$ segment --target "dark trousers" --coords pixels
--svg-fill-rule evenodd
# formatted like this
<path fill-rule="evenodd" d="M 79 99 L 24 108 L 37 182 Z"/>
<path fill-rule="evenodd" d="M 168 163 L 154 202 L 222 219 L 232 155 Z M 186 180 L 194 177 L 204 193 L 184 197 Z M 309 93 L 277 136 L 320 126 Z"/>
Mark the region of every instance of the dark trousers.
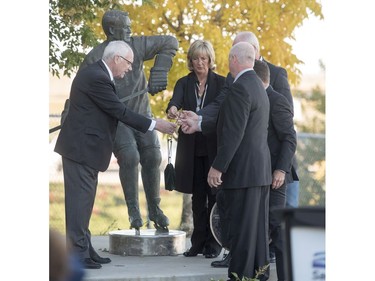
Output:
<path fill-rule="evenodd" d="M 220 222 L 220 235 L 222 247 L 226 249 L 227 250 L 229 250 L 228 232 L 229 224 L 228 220 L 226 217 L 226 213 L 225 211 L 229 208 L 228 204 L 229 204 L 225 199 L 225 193 L 222 188 L 217 191 L 216 198 L 216 200 L 218 211 Z"/>
<path fill-rule="evenodd" d="M 278 281 L 284 281 L 286 277 L 285 278 L 284 261 L 283 255 L 284 249 L 284 238 L 281 229 L 281 220 L 274 215 L 272 211 L 276 208 L 281 208 L 285 207 L 286 203 L 286 185 L 284 182 L 284 185 L 277 189 L 273 189 L 270 186 L 270 192 L 269 207 L 270 211 L 269 218 L 269 225 L 270 237 L 272 240 L 272 249 L 274 250 L 276 258 L 276 266 Z"/>
<path fill-rule="evenodd" d="M 89 224 L 94 204 L 98 180 L 98 171 L 87 166 L 78 163 L 69 159 L 62 157 L 63 170 L 64 176 L 65 202 L 65 210 L 66 230 L 67 238 L 77 256 L 81 259 L 90 257 L 89 252 L 89 248 L 91 236 L 89 229 Z"/>
<path fill-rule="evenodd" d="M 216 241 L 211 231 L 210 226 L 209 219 L 212 208 L 216 201 L 216 195 L 212 193 L 211 189 L 207 182 L 207 178 L 209 167 L 208 156 L 196 156 L 194 160 L 194 173 L 193 190 L 192 201 L 193 223 L 194 229 L 191 238 L 192 250 L 200 253 L 203 252 L 209 254 L 219 254 L 221 250 L 221 246 Z"/>
<path fill-rule="evenodd" d="M 225 220 L 228 224 L 228 239 L 230 251 L 232 256 L 228 271 L 228 275 L 231 280 L 236 280 L 232 273 L 236 273 L 241 280 L 244 277 L 252 278 L 256 276 L 256 271 L 269 263 L 268 235 L 269 197 L 269 186 L 262 186 L 260 187 L 255 187 L 236 189 L 223 189 L 224 195 L 229 208 L 225 212 Z M 269 269 L 264 276 L 259 277 L 260 280 L 267 280 L 269 275 Z"/>

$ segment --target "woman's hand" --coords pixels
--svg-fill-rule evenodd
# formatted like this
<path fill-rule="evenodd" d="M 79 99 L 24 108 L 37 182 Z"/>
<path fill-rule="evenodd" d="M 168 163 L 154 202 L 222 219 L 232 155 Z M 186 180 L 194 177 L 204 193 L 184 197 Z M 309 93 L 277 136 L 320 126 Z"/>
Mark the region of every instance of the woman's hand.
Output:
<path fill-rule="evenodd" d="M 176 106 L 171 106 L 168 111 L 167 115 L 169 119 L 177 119 L 178 117 L 178 111 Z"/>

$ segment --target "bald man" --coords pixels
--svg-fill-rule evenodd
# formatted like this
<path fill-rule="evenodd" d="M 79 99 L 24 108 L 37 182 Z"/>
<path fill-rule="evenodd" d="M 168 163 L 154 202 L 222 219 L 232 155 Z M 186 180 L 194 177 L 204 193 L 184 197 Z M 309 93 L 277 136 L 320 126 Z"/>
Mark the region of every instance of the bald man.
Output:
<path fill-rule="evenodd" d="M 258 270 L 268 264 L 268 214 L 269 186 L 272 182 L 270 153 L 267 143 L 267 132 L 269 117 L 269 101 L 263 85 L 253 69 L 255 58 L 255 51 L 251 43 L 241 42 L 232 47 L 229 56 L 229 66 L 231 75 L 234 80 L 232 84 L 228 89 L 228 94 L 222 102 L 218 116 L 217 127 L 217 137 L 218 145 L 217 154 L 208 174 L 208 183 L 211 188 L 221 188 L 225 201 L 225 216 L 228 224 L 227 243 L 232 256 L 228 270 L 228 277 L 232 280 L 237 280 L 233 273 L 237 274 L 240 279 L 244 277 L 253 278 Z M 268 280 L 268 271 L 267 274 L 260 277 L 260 280 Z"/>

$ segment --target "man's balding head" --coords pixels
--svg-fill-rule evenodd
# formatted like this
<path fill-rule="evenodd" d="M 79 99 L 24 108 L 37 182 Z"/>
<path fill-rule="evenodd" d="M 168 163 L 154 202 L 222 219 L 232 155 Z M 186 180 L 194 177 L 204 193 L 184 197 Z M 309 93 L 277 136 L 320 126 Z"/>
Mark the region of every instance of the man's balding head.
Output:
<path fill-rule="evenodd" d="M 240 42 L 245 42 L 249 43 L 254 47 L 255 51 L 255 58 L 258 59 L 260 58 L 260 47 L 259 42 L 255 34 L 249 31 L 245 31 L 243 32 L 239 32 L 236 36 L 233 42 L 232 46 L 233 46 Z"/>

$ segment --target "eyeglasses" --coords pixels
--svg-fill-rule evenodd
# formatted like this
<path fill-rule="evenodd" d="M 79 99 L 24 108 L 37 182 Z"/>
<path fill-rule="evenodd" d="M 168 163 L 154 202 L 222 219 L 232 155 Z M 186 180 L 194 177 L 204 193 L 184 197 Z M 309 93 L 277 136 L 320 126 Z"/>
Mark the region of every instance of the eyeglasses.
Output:
<path fill-rule="evenodd" d="M 130 66 L 132 66 L 132 62 L 131 62 L 127 59 L 120 55 L 119 56 L 119 57 L 126 61 Z"/>

